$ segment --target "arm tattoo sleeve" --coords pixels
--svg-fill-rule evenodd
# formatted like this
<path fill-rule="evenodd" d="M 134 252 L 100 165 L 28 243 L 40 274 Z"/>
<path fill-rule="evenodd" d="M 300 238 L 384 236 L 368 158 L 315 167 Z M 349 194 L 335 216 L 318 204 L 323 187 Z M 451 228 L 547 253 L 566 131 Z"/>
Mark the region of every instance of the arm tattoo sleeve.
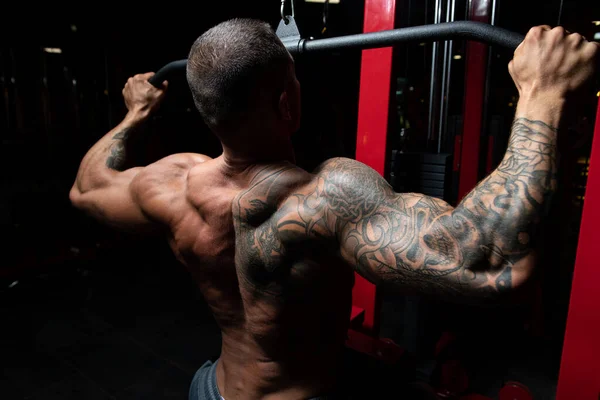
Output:
<path fill-rule="evenodd" d="M 514 121 L 510 141 L 505 158 L 494 173 L 481 182 L 455 209 L 438 200 L 414 194 L 392 194 L 390 187 L 384 187 L 382 179 L 370 172 L 355 172 L 347 164 L 328 169 L 324 193 L 330 211 L 345 222 L 343 228 L 337 232 L 346 258 L 355 264 L 359 272 L 375 281 L 397 284 L 424 292 L 462 297 L 475 294 L 492 296 L 512 289 L 527 273 L 532 255 L 535 229 L 556 186 L 556 129 L 540 121 L 533 121 L 521 118 Z M 343 193 L 339 187 L 352 188 L 349 193 Z M 379 182 L 374 188 L 373 181 Z"/>

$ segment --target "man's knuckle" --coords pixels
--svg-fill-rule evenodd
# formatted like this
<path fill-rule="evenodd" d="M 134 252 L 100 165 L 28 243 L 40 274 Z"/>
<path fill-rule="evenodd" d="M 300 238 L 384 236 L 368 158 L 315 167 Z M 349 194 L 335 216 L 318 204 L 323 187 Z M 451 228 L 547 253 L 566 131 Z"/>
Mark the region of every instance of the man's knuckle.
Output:
<path fill-rule="evenodd" d="M 600 55 L 600 46 L 598 46 L 593 43 L 588 43 L 583 49 L 583 53 L 588 59 L 592 59 Z"/>

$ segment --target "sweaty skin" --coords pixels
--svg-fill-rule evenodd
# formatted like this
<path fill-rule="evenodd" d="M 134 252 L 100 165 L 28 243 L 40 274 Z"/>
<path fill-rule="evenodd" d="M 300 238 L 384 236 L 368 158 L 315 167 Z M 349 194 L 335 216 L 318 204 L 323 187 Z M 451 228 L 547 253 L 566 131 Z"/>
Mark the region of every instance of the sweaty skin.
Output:
<path fill-rule="evenodd" d="M 286 161 L 254 162 L 232 164 L 223 156 L 214 159 L 198 154 L 174 154 L 146 167 L 127 168 L 126 144 L 165 95 L 146 81 L 152 74 L 133 77 L 123 90 L 129 112 L 123 122 L 99 141 L 84 157 L 70 197 L 73 204 L 115 228 L 165 235 L 176 257 L 187 267 L 211 308 L 222 331 L 222 350 L 217 369 L 217 385 L 224 399 L 302 399 L 329 393 L 335 389 L 335 380 L 349 318 L 354 270 L 373 282 L 405 292 L 412 291 L 458 301 L 492 301 L 522 285 L 530 276 L 535 263 L 535 233 L 556 185 L 558 129 L 562 123 L 566 96 L 585 83 L 593 73 L 598 47 L 557 28 L 539 27 L 532 29 L 508 66 L 521 95 L 505 157 L 499 166 L 454 208 L 441 200 L 414 193 L 395 193 L 386 181 L 372 169 L 354 160 L 339 158 L 327 161 L 311 174 Z"/>

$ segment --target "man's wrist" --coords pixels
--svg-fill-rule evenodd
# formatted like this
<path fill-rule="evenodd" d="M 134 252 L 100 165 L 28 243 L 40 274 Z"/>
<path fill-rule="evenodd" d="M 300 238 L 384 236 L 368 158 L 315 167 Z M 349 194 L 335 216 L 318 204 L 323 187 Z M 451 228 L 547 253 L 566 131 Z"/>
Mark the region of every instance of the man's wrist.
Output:
<path fill-rule="evenodd" d="M 128 125 L 133 125 L 131 126 L 139 125 L 145 122 L 149 118 L 150 114 L 148 110 L 136 109 L 132 110 L 129 110 L 124 119 L 124 123 Z"/>
<path fill-rule="evenodd" d="M 559 128 L 566 111 L 566 102 L 563 97 L 549 94 L 522 94 L 519 100 L 516 111 L 515 118 L 527 118 L 533 120 L 539 120 L 555 128 Z"/>

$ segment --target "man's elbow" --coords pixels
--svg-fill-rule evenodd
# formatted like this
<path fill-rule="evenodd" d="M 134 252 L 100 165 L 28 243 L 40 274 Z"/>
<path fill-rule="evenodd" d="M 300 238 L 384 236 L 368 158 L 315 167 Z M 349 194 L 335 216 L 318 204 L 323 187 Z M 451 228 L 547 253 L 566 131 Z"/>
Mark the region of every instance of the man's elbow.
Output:
<path fill-rule="evenodd" d="M 528 285 L 534 276 L 536 271 L 537 263 L 537 259 L 536 254 L 533 252 L 521 259 L 516 262 L 510 267 L 511 271 L 511 291 L 519 291 L 529 286 Z"/>
<path fill-rule="evenodd" d="M 530 254 L 513 263 L 507 263 L 506 261 L 499 263 L 490 262 L 488 276 L 488 285 L 491 286 L 487 293 L 492 300 L 502 303 L 507 300 L 511 303 L 520 303 L 529 296 L 526 294 L 530 292 L 531 283 L 535 274 L 537 261 L 535 254 L 531 253 Z"/>
<path fill-rule="evenodd" d="M 69 193 L 69 199 L 72 205 L 76 208 L 80 209 L 83 207 L 82 203 L 82 194 L 77 185 L 74 185 L 71 189 Z"/>

